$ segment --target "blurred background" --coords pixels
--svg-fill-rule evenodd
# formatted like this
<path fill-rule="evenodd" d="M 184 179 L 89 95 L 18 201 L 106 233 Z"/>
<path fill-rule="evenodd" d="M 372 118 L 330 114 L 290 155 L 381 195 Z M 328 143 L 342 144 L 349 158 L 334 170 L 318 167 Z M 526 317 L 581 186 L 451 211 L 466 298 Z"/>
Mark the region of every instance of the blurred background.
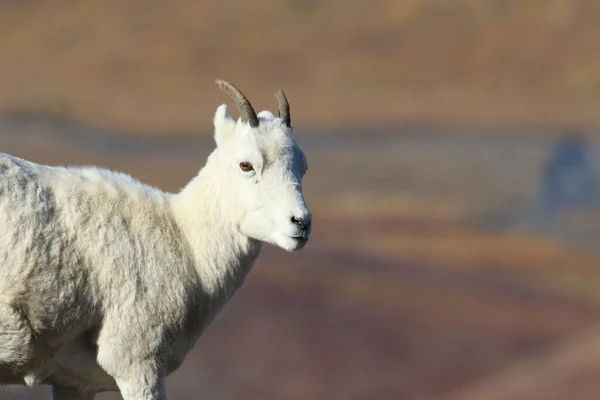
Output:
<path fill-rule="evenodd" d="M 175 192 L 196 174 L 213 148 L 212 119 L 216 107 L 230 99 L 213 84 L 216 77 L 231 80 L 245 92 L 257 110 L 276 110 L 275 89 L 284 88 L 290 101 L 296 139 L 308 156 L 310 169 L 305 179 L 305 196 L 314 216 L 314 235 L 305 250 L 291 254 L 268 246 L 241 290 L 203 336 L 182 367 L 167 380 L 170 399 L 229 399 L 534 400 L 591 399 L 600 397 L 600 205 L 598 151 L 600 115 L 600 2 L 593 0 L 364 0 L 206 1 L 106 0 L 100 1 L 0 0 L 0 151 L 46 164 L 93 164 L 128 172 L 142 181 Z M 32 389 L 5 387 L 0 390 L 2 399 L 48 399 L 49 387 Z M 98 399 L 117 399 L 117 395 L 101 394 Z"/>

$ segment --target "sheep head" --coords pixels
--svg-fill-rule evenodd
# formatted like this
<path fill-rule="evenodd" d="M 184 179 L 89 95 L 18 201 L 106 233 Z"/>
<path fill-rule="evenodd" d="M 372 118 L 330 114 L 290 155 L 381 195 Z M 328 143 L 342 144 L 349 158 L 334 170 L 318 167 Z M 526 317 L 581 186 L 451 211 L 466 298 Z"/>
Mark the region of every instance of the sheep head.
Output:
<path fill-rule="evenodd" d="M 217 80 L 217 85 L 232 98 L 236 106 L 239 116 L 237 121 L 232 118 L 225 104 L 218 107 L 214 117 L 215 137 L 220 175 L 220 188 L 223 201 L 227 202 L 224 208 L 243 234 L 256 240 L 276 245 L 288 251 L 300 250 L 307 243 L 311 230 L 311 214 L 305 202 L 302 189 L 302 179 L 308 168 L 306 157 L 295 141 L 291 124 L 288 100 L 282 90 L 275 93 L 279 106 L 278 117 L 269 111 L 262 111 L 257 115 L 249 101 L 237 87 L 227 81 Z"/>

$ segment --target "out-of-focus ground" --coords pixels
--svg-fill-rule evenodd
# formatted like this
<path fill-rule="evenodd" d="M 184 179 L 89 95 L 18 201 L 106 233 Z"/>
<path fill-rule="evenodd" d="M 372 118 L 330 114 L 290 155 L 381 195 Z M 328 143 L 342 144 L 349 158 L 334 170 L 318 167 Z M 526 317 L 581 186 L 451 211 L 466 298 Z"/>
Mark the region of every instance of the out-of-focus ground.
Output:
<path fill-rule="evenodd" d="M 168 378 L 170 399 L 207 398 L 227 399 L 554 400 L 600 397 L 600 166 L 597 161 L 600 94 L 600 3 L 593 0 L 319 1 L 67 1 L 0 1 L 0 151 L 42 163 L 101 166 L 121 170 L 165 190 L 176 191 L 196 174 L 213 147 L 211 122 L 215 108 L 229 99 L 213 85 L 217 76 L 238 83 L 258 109 L 275 109 L 274 90 L 284 88 L 291 102 L 296 137 L 309 159 L 304 193 L 314 215 L 314 235 L 304 251 L 289 254 L 268 246 L 246 283 L 205 334 L 179 371 Z M 11 400 L 49 398 L 49 388 L 0 388 L 0 397 Z M 116 395 L 102 394 L 99 399 L 116 399 Z"/>

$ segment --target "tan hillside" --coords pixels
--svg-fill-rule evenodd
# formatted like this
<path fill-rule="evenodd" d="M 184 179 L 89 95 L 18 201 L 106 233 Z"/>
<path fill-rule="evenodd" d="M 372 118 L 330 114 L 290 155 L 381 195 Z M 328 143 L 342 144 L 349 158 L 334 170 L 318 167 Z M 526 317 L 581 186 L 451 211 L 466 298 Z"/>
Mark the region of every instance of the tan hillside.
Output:
<path fill-rule="evenodd" d="M 135 131 L 164 132 L 206 131 L 215 106 L 227 99 L 212 84 L 216 76 L 232 80 L 248 92 L 258 109 L 275 107 L 272 92 L 282 86 L 289 94 L 296 125 L 395 123 L 409 121 L 429 121 L 467 123 L 599 124 L 600 86 L 600 3 L 593 0 L 521 0 L 391 1 L 336 1 L 324 2 L 293 0 L 227 1 L 53 1 L 0 1 L 0 109 L 63 114 L 97 124 Z"/>

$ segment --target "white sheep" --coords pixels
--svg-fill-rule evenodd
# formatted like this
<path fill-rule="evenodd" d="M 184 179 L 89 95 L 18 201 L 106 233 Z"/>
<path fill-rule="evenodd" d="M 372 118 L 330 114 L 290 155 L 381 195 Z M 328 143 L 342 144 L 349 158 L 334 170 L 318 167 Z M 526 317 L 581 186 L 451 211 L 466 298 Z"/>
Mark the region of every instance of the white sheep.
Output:
<path fill-rule="evenodd" d="M 238 87 L 219 79 L 216 84 L 233 99 L 240 116 L 237 122 L 232 119 L 225 104 L 218 107 L 214 117 L 216 147 L 197 176 L 178 193 L 170 194 L 145 185 L 126 175 L 96 168 L 70 168 L 40 165 L 8 155 L 0 155 L 0 332 L 0 382 L 4 384 L 52 385 L 54 399 L 91 399 L 100 391 L 119 391 L 125 400 L 147 400 L 166 399 L 165 377 L 178 368 L 202 332 L 241 285 L 259 254 L 263 243 L 270 243 L 289 251 L 301 249 L 307 242 L 311 229 L 311 216 L 303 197 L 301 181 L 307 167 L 305 156 L 293 139 L 288 102 L 282 91 L 275 93 L 279 103 L 279 117 L 266 110 L 257 115 Z"/>

